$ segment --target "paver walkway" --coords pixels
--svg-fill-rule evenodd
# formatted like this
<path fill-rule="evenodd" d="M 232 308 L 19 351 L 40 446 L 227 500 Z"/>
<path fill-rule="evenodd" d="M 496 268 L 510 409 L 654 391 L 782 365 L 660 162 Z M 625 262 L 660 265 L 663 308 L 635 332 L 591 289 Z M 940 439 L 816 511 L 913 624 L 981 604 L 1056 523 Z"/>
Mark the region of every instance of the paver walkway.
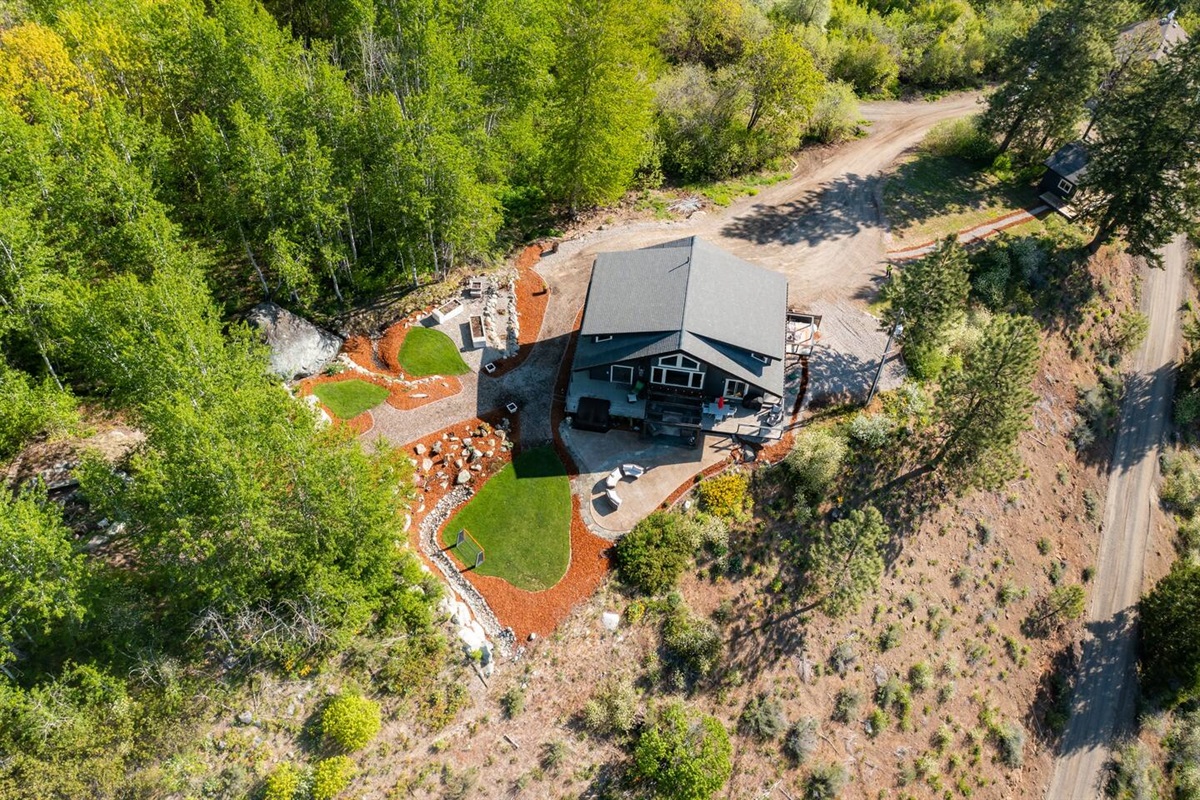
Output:
<path fill-rule="evenodd" d="M 1042 204 L 1031 209 L 1023 209 L 1009 213 L 979 225 L 961 231 L 957 234 L 959 243 L 968 246 L 978 243 L 1006 229 L 1030 222 L 1051 210 L 1050 205 Z M 916 259 L 928 254 L 937 247 L 939 241 L 935 240 L 924 244 L 888 252 L 887 259 L 894 262 Z"/>

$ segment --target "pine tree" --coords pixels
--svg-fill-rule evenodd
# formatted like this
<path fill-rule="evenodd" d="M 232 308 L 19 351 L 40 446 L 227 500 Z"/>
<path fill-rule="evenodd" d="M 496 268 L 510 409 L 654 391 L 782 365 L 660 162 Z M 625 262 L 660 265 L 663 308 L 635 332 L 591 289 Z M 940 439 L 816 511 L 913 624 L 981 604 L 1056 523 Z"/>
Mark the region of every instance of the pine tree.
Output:
<path fill-rule="evenodd" d="M 962 371 L 952 375 L 944 382 L 938 396 L 938 420 L 942 433 L 930 466 L 941 471 L 948 481 L 959 486 L 995 486 L 1014 475 L 1020 459 L 1016 449 L 1019 436 L 1030 425 L 1030 411 L 1036 398 L 1030 387 L 1038 368 L 1039 350 L 1037 324 L 1029 317 L 996 317 L 984 330 L 979 340 L 964 357 Z"/>
<path fill-rule="evenodd" d="M 1200 689 L 1200 566 L 1182 557 L 1175 562 L 1171 570 L 1140 602 L 1140 653 L 1142 680 L 1147 687 L 1179 694 L 1183 700 L 1195 695 Z"/>
<path fill-rule="evenodd" d="M 880 513 L 873 505 L 851 511 L 844 519 L 836 520 L 817 536 L 808 554 L 813 591 L 818 595 L 821 609 L 830 616 L 836 617 L 856 610 L 868 594 L 878 587 L 884 568 L 881 550 L 888 540 L 888 532 Z"/>
<path fill-rule="evenodd" d="M 1110 0 L 1066 0 L 1046 11 L 1027 33 L 1011 43 L 1005 56 L 1005 67 L 1002 85 L 988 97 L 988 106 L 981 118 L 981 128 L 1000 140 L 1000 151 L 1004 152 L 1015 145 L 1024 150 L 1041 150 L 1050 145 L 1075 138 L 1077 126 L 1086 112 L 1085 103 L 1094 96 L 1112 62 L 1112 42 L 1116 34 L 1110 22 L 1115 13 Z"/>
<path fill-rule="evenodd" d="M 1200 213 L 1200 40 L 1194 39 L 1177 47 L 1165 60 L 1147 66 L 1140 75 L 1130 79 L 1126 88 L 1114 91 L 1098 109 L 1096 124 L 1097 140 L 1089 145 L 1089 166 L 1082 188 L 1084 215 L 1098 224 L 1093 249 L 1121 234 L 1132 252 L 1158 264 L 1157 250 L 1181 232 L 1188 230 Z"/>
<path fill-rule="evenodd" d="M 953 235 L 943 240 L 932 253 L 899 269 L 885 293 L 891 304 L 886 316 L 888 324 L 903 322 L 903 341 L 906 350 L 919 351 L 934 345 L 946 327 L 964 313 L 970 289 L 968 259 L 965 251 Z"/>

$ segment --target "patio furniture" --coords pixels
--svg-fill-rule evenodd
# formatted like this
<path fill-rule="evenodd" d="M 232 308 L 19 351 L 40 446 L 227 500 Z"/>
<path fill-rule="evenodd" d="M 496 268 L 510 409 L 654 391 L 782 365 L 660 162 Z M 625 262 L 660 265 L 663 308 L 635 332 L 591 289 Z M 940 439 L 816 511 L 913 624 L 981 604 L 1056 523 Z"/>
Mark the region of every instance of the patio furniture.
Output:
<path fill-rule="evenodd" d="M 623 464 L 620 469 L 624 476 L 629 478 L 636 479 L 645 473 L 647 469 L 635 464 Z"/>
<path fill-rule="evenodd" d="M 611 490 L 615 488 L 622 477 L 622 468 L 619 467 L 612 470 L 606 478 L 605 483 L 607 489 Z"/>
<path fill-rule="evenodd" d="M 780 404 L 774 404 L 763 409 L 765 413 L 765 423 L 769 426 L 773 426 L 779 424 L 783 419 L 783 411 Z"/>
<path fill-rule="evenodd" d="M 720 406 L 715 402 L 704 404 L 703 409 L 704 414 L 715 418 L 716 422 L 720 423 L 734 412 L 730 405 Z"/>
<path fill-rule="evenodd" d="M 627 402 L 630 404 L 635 404 L 638 400 L 638 396 L 636 392 L 631 392 L 627 394 Z"/>
<path fill-rule="evenodd" d="M 622 501 L 614 489 L 606 489 L 605 496 L 615 509 L 619 509 L 621 505 Z"/>

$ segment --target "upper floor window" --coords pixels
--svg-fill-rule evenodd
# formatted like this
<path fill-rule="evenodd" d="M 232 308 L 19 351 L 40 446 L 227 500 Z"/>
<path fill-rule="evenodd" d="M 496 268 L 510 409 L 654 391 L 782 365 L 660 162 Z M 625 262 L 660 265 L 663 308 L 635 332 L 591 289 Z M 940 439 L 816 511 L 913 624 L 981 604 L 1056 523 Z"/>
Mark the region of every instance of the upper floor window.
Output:
<path fill-rule="evenodd" d="M 688 357 L 681 354 L 660 357 L 658 361 L 658 365 L 664 367 L 671 367 L 688 370 L 697 371 L 701 369 L 701 363 L 697 360 Z"/>

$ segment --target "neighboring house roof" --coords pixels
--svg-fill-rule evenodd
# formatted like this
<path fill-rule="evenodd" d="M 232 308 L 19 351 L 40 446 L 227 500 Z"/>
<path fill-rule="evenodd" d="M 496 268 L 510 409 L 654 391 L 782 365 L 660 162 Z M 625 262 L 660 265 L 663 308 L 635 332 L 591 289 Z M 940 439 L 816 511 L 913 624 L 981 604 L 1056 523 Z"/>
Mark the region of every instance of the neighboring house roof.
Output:
<path fill-rule="evenodd" d="M 594 265 L 573 367 L 577 370 L 682 351 L 774 394 L 782 395 L 784 379 L 783 361 L 787 302 L 787 280 L 780 274 L 744 262 L 695 236 L 643 249 L 599 254 Z M 772 358 L 768 364 L 752 357 L 751 352 Z M 613 336 L 610 340 L 595 342 L 595 336 Z"/>
<path fill-rule="evenodd" d="M 783 275 L 750 264 L 694 236 L 643 249 L 599 254 L 595 259 L 581 331 L 583 336 L 684 331 L 778 359 L 784 357 L 784 332 L 787 298 L 787 282 Z"/>
<path fill-rule="evenodd" d="M 1086 149 L 1080 142 L 1073 142 L 1063 146 L 1044 162 L 1047 167 L 1064 178 L 1074 183 L 1078 183 L 1086 175 L 1088 163 L 1088 154 Z"/>
<path fill-rule="evenodd" d="M 1133 57 L 1145 58 L 1158 62 L 1174 48 L 1188 39 L 1187 32 L 1177 23 L 1173 13 L 1164 18 L 1132 24 L 1121 30 L 1114 46 L 1114 54 L 1118 62 L 1124 62 Z"/>

